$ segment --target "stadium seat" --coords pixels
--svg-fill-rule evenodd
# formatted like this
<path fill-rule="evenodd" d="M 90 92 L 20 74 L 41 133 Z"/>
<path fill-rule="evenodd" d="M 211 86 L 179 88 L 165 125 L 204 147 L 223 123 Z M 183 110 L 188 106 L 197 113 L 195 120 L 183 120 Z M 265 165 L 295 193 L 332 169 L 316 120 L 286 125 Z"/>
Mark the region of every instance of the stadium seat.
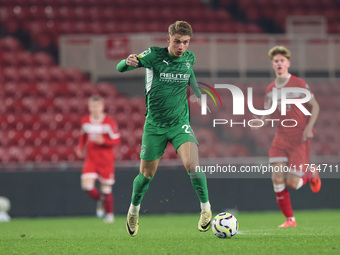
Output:
<path fill-rule="evenodd" d="M 19 80 L 20 82 L 31 83 L 35 81 L 35 78 L 33 68 L 30 66 L 23 66 L 25 67 L 21 67 L 17 72 L 18 76 L 19 76 Z"/>
<path fill-rule="evenodd" d="M 41 67 L 34 68 L 33 73 L 35 77 L 35 81 L 38 82 L 50 82 L 51 80 L 51 76 L 49 70 L 50 69 L 46 66 L 39 66 Z"/>
<path fill-rule="evenodd" d="M 17 73 L 17 69 L 13 67 L 7 67 L 2 70 L 2 76 L 3 74 L 2 81 L 3 83 L 10 82 L 15 83 L 19 81 L 19 77 Z"/>
<path fill-rule="evenodd" d="M 30 52 L 26 51 L 25 51 L 21 53 L 16 57 L 18 61 L 18 65 L 19 67 L 26 66 L 32 66 L 34 62 L 33 56 Z"/>
<path fill-rule="evenodd" d="M 38 52 L 33 55 L 33 62 L 36 67 L 40 67 L 41 66 L 46 67 L 50 67 L 54 65 L 55 65 L 53 58 L 48 54 L 44 52 Z"/>
<path fill-rule="evenodd" d="M 19 41 L 13 37 L 8 36 L 6 37 L 1 39 L 0 42 L 0 50 L 3 52 L 8 52 L 15 53 L 23 50 L 21 45 Z"/>
<path fill-rule="evenodd" d="M 19 60 L 18 55 L 20 54 L 4 52 L 0 57 L 0 61 L 2 68 L 11 67 L 15 68 L 19 67 Z"/>
<path fill-rule="evenodd" d="M 79 83 L 85 80 L 84 74 L 78 69 L 76 68 L 68 68 L 64 70 L 65 77 L 65 81 L 70 82 L 75 82 Z"/>
<path fill-rule="evenodd" d="M 89 24 L 88 32 L 92 34 L 103 34 L 108 32 L 106 27 L 105 26 L 104 22 L 94 21 Z"/>
<path fill-rule="evenodd" d="M 98 93 L 105 97 L 109 97 L 110 100 L 112 100 L 117 97 L 119 96 L 119 92 L 117 91 L 113 85 L 113 84 L 105 82 L 100 82 L 102 83 L 97 84 L 97 87 Z"/>
<path fill-rule="evenodd" d="M 66 77 L 65 73 L 63 69 L 57 66 L 53 66 L 48 69 L 50 76 L 51 81 L 52 81 L 56 82 L 61 83 L 65 81 L 66 81 Z"/>

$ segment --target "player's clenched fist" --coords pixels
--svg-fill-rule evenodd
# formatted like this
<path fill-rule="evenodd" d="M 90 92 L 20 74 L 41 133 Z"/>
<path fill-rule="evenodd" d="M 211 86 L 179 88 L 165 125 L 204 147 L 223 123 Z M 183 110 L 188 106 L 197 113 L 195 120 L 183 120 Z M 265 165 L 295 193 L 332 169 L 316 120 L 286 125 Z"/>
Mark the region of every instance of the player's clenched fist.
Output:
<path fill-rule="evenodd" d="M 130 54 L 126 60 L 126 64 L 130 66 L 137 67 L 138 63 L 137 56 L 137 54 Z"/>

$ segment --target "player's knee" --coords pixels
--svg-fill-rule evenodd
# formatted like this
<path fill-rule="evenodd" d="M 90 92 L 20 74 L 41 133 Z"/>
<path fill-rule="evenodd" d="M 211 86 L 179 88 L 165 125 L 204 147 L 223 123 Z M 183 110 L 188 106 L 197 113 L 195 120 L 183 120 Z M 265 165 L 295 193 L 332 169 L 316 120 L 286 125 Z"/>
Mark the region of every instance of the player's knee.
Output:
<path fill-rule="evenodd" d="M 82 182 L 81 185 L 82 190 L 85 191 L 89 191 L 93 189 L 94 188 L 94 184 L 90 183 Z"/>
<path fill-rule="evenodd" d="M 291 189 L 296 189 L 296 182 L 294 178 L 287 178 L 286 181 L 286 186 Z"/>
<path fill-rule="evenodd" d="M 183 164 L 188 173 L 193 173 L 197 172 L 197 168 L 198 170 L 197 165 L 199 164 L 194 164 L 193 162 L 187 161 L 188 162 L 184 162 Z"/>
<path fill-rule="evenodd" d="M 272 176 L 272 180 L 274 192 L 277 193 L 283 191 L 286 187 L 284 178 L 283 178 L 276 176 Z"/>
<path fill-rule="evenodd" d="M 101 192 L 104 194 L 108 194 L 112 193 L 112 186 L 108 185 L 103 185 L 105 186 L 101 186 Z"/>
<path fill-rule="evenodd" d="M 152 169 L 147 168 L 143 168 L 142 167 L 141 172 L 144 177 L 149 179 L 153 177 L 155 173 L 155 171 L 150 170 Z"/>
<path fill-rule="evenodd" d="M 277 177 L 273 176 L 272 178 L 272 182 L 274 185 L 278 185 L 283 184 L 285 183 L 285 179 L 280 177 Z"/>
<path fill-rule="evenodd" d="M 285 183 L 275 184 L 273 181 L 273 188 L 275 193 L 278 193 L 283 191 L 286 187 Z"/>

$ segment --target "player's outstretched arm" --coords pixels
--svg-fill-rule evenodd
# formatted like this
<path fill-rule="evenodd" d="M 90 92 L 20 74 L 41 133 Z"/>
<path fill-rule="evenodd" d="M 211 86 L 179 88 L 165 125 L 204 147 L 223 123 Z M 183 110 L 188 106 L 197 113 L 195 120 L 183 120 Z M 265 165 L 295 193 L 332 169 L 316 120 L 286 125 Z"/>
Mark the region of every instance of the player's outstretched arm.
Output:
<path fill-rule="evenodd" d="M 139 67 L 139 63 L 140 63 L 137 58 L 137 54 L 131 54 L 125 59 L 121 60 L 118 64 L 116 68 L 119 72 L 124 72 L 128 71 L 133 70 Z"/>

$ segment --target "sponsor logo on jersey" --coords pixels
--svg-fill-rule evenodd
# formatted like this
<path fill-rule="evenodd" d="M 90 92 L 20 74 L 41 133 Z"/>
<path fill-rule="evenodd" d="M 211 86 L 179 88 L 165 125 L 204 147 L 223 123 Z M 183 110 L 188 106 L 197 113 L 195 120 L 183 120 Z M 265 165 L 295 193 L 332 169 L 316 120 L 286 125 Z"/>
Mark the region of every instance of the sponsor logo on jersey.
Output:
<path fill-rule="evenodd" d="M 182 74 L 166 73 L 160 73 L 160 81 L 175 82 L 184 82 L 189 81 L 190 75 L 191 74 Z"/>
<path fill-rule="evenodd" d="M 165 60 L 162 61 L 167 65 L 169 65 L 169 62 Z"/>
<path fill-rule="evenodd" d="M 144 51 L 138 55 L 138 58 L 142 58 L 151 53 L 151 49 L 150 48 Z"/>

